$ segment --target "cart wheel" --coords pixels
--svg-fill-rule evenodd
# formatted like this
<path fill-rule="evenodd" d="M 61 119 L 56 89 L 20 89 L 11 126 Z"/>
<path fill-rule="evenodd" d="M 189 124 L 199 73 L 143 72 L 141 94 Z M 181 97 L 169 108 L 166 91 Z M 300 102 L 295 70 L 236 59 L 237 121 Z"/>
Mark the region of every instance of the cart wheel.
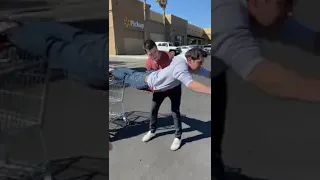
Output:
<path fill-rule="evenodd" d="M 129 122 L 126 117 L 123 117 L 123 121 L 126 122 L 127 126 L 129 123 Z"/>

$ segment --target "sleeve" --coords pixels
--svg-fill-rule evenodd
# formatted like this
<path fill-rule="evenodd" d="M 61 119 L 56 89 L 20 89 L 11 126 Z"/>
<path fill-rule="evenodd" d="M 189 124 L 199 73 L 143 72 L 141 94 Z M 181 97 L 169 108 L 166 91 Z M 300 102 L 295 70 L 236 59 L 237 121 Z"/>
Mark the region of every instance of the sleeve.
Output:
<path fill-rule="evenodd" d="M 187 65 L 186 65 L 182 63 L 179 63 L 174 67 L 173 72 L 173 77 L 181 82 L 186 86 L 188 86 L 193 80 L 192 76 L 188 69 Z"/>
<path fill-rule="evenodd" d="M 227 4 L 220 4 L 212 10 L 212 26 L 216 28 L 213 29 L 212 48 L 212 55 L 216 58 L 221 60 L 230 67 L 239 75 L 244 79 L 246 79 L 249 73 L 254 69 L 256 65 L 263 61 L 263 57 L 260 50 L 260 42 L 254 38 L 249 28 L 249 21 L 247 15 L 247 9 L 238 4 L 229 5 Z"/>

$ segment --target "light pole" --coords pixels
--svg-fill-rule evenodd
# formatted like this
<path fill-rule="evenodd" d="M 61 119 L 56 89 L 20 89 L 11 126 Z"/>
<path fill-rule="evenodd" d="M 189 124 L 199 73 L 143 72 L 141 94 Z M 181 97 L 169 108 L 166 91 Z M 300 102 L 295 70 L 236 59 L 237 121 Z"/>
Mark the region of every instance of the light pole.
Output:
<path fill-rule="evenodd" d="M 143 6 L 144 10 L 144 27 L 143 31 L 144 35 L 144 41 L 147 40 L 147 17 L 146 13 L 147 15 L 146 10 L 146 0 L 144 0 Z"/>

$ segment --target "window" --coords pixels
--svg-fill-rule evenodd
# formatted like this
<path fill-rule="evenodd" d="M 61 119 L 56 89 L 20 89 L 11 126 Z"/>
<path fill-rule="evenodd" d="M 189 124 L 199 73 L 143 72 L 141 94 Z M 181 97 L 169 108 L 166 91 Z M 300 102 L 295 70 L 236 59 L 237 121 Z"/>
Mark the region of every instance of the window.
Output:
<path fill-rule="evenodd" d="M 169 46 L 175 46 L 171 43 L 169 43 Z"/>

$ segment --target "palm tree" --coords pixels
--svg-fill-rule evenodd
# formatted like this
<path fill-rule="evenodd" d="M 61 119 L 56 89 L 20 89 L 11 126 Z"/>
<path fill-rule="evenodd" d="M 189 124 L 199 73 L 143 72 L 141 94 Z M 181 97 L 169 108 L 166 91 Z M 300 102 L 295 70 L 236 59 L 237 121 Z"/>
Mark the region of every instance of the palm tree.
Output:
<path fill-rule="evenodd" d="M 165 18 L 166 12 L 167 0 L 156 0 L 156 1 L 162 9 L 163 11 L 163 17 L 164 31 L 164 37 L 165 41 L 167 39 L 166 36 L 166 16 Z"/>

